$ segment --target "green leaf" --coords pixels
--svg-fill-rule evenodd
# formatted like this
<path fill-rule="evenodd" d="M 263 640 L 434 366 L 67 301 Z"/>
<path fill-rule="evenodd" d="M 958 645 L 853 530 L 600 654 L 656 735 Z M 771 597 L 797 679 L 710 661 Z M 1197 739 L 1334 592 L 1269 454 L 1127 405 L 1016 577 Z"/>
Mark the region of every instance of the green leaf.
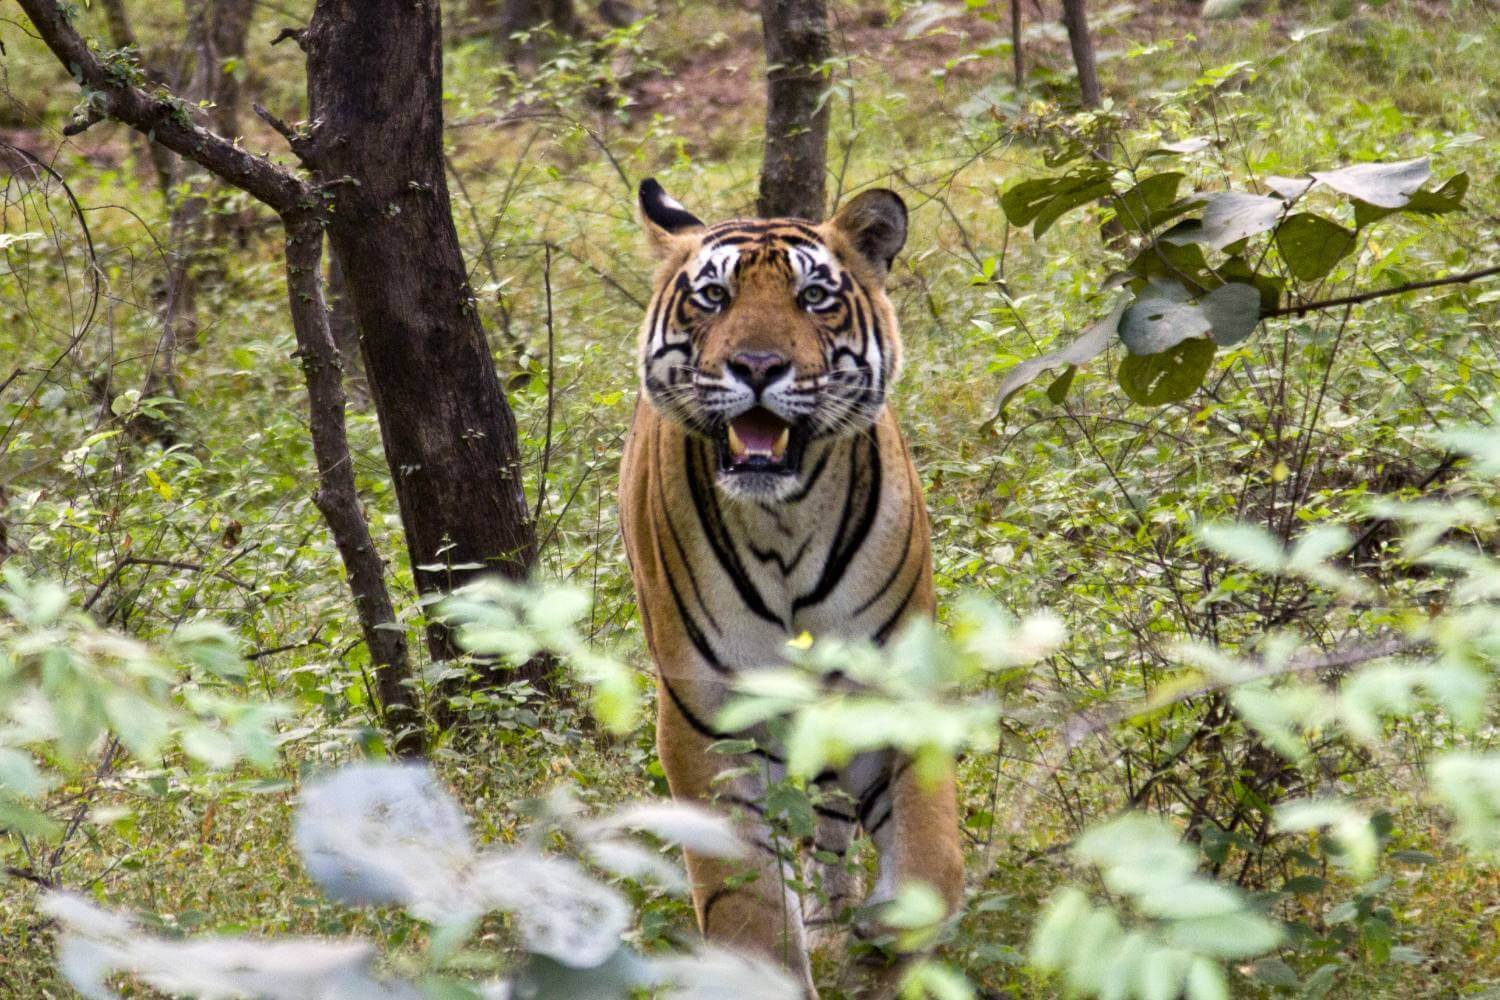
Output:
<path fill-rule="evenodd" d="M 1194 304 L 1188 301 L 1188 292 L 1178 282 L 1150 282 L 1137 300 L 1124 312 L 1119 329 L 1120 339 L 1132 355 L 1155 355 L 1167 350 L 1191 337 L 1199 337 L 1212 329 L 1208 317 Z"/>
<path fill-rule="evenodd" d="M 1310 975 L 1303 986 L 1301 997 L 1305 1000 L 1319 1000 L 1328 994 L 1334 984 L 1335 979 L 1342 966 L 1337 963 L 1330 963 L 1321 966 Z"/>
<path fill-rule="evenodd" d="M 1048 201 L 1052 199 L 1065 185 L 1066 178 L 1043 178 L 1024 180 L 1006 190 L 1001 197 L 1001 206 L 1009 222 L 1016 226 L 1025 226 L 1033 221 Z"/>
<path fill-rule="evenodd" d="M 1191 201 L 1175 202 L 1177 188 L 1185 175 L 1180 172 L 1164 172 L 1147 178 L 1114 199 L 1111 203 L 1121 224 L 1132 231 L 1147 232 L 1195 204 Z"/>
<path fill-rule="evenodd" d="M 1078 369 L 1076 365 L 1070 364 L 1048 387 L 1046 391 L 1047 398 L 1055 405 L 1062 405 L 1073 383 Z"/>
<path fill-rule="evenodd" d="M 45 814 L 18 802 L 0 798 L 0 828 L 5 829 L 8 834 L 18 834 L 49 842 L 56 840 L 62 834 L 62 827 Z"/>
<path fill-rule="evenodd" d="M 935 1000 L 973 1000 L 974 994 L 972 987 L 962 973 L 943 965 L 924 960 L 912 968 L 903 978 L 900 994 L 903 998 L 931 997 Z"/>
<path fill-rule="evenodd" d="M 1298 198 L 1306 192 L 1318 182 L 1312 178 L 1293 178 L 1274 176 L 1264 177 L 1264 183 L 1279 196 L 1289 201 Z"/>
<path fill-rule="evenodd" d="M 1147 155 L 1158 154 L 1189 154 L 1201 151 L 1212 145 L 1212 140 L 1206 137 L 1191 137 L 1187 139 L 1161 143 L 1156 149 L 1149 151 Z"/>
<path fill-rule="evenodd" d="M 1199 540 L 1215 552 L 1252 569 L 1268 573 L 1280 573 L 1286 568 L 1286 557 L 1281 542 L 1265 529 L 1253 524 L 1232 522 L 1211 522 L 1199 525 L 1195 532 Z"/>
<path fill-rule="evenodd" d="M 1280 929 L 1268 920 L 1255 914 L 1242 912 L 1174 922 L 1167 931 L 1167 936 L 1172 944 L 1198 954 L 1229 958 L 1251 957 L 1265 953 L 1278 945 L 1282 937 Z"/>
<path fill-rule="evenodd" d="M 1183 951 L 1171 948 L 1156 948 L 1146 954 L 1137 969 L 1137 991 L 1143 1000 L 1175 1000 L 1180 995 L 1190 959 Z"/>
<path fill-rule="evenodd" d="M 1122 360 L 1117 375 L 1118 382 L 1131 400 L 1143 405 L 1158 406 L 1187 399 L 1198 388 L 1212 363 L 1215 347 L 1212 341 L 1200 338 L 1186 340 L 1162 353 L 1150 355 L 1128 355 Z"/>
<path fill-rule="evenodd" d="M 1310 172 L 1314 179 L 1344 194 L 1378 207 L 1397 208 L 1403 207 L 1431 176 L 1430 163 L 1426 157 L 1391 163 L 1362 163 L 1330 171 Z"/>
<path fill-rule="evenodd" d="M 56 783 L 56 779 L 40 770 L 30 754 L 16 749 L 0 746 L 0 793 L 15 798 L 29 798 L 43 794 Z"/>
<path fill-rule="evenodd" d="M 1218 275 L 1225 280 L 1247 284 L 1256 288 L 1260 295 L 1260 306 L 1262 314 L 1268 313 L 1276 309 L 1280 303 L 1285 284 L 1280 278 L 1255 271 L 1243 257 L 1235 256 L 1229 258 L 1217 268 Z"/>
<path fill-rule="evenodd" d="M 1283 960 L 1273 957 L 1258 960 L 1251 968 L 1251 976 L 1258 981 L 1276 987 L 1294 989 L 1302 985 L 1295 972 Z"/>
<path fill-rule="evenodd" d="M 1248 337 L 1259 323 L 1261 314 L 1261 296 L 1259 290 L 1251 285 L 1240 283 L 1226 283 L 1212 291 L 1199 302 L 1199 308 L 1210 324 L 1212 340 L 1220 346 L 1234 346 Z"/>
<path fill-rule="evenodd" d="M 1200 957 L 1194 959 L 1188 970 L 1186 986 L 1186 996 L 1192 1000 L 1229 1000 L 1229 990 L 1223 970 L 1218 964 L 1206 958 Z"/>
<path fill-rule="evenodd" d="M 1300 875 L 1289 879 L 1283 884 L 1280 891 L 1295 895 L 1311 895 L 1322 891 L 1329 885 L 1328 881 L 1320 877 L 1312 875 Z"/>
<path fill-rule="evenodd" d="M 1454 211 L 1460 207 L 1470 185 L 1470 176 L 1465 172 L 1459 172 L 1434 191 L 1420 190 L 1414 193 L 1404 206 L 1397 208 L 1384 208 L 1356 199 L 1354 207 L 1356 227 L 1361 228 L 1396 212 L 1407 212 L 1426 215 L 1436 215 Z"/>
<path fill-rule="evenodd" d="M 1309 213 L 1298 213 L 1291 216 L 1277 228 L 1275 235 L 1277 248 L 1294 276 L 1303 281 L 1314 281 L 1325 276 L 1355 245 L 1354 233 L 1325 218 Z"/>
<path fill-rule="evenodd" d="M 1030 949 L 1032 962 L 1043 971 L 1054 971 L 1061 968 L 1071 953 L 1071 947 L 1076 930 L 1091 910 L 1088 898 L 1080 889 L 1067 887 L 1052 897 L 1041 917 L 1035 924 Z"/>
<path fill-rule="evenodd" d="M 1113 189 L 1108 180 L 1103 178 L 1078 185 L 1067 190 L 1048 201 L 1037 216 L 1033 228 L 1033 238 L 1040 238 L 1061 216 L 1074 209 L 1111 194 Z"/>
<path fill-rule="evenodd" d="M 1239 241 L 1275 227 L 1284 210 L 1284 204 L 1281 199 L 1237 192 L 1223 192 L 1206 196 L 1202 220 L 1186 220 L 1162 235 L 1161 239 L 1170 243 L 1202 243 L 1217 251 Z"/>
<path fill-rule="evenodd" d="M 1002 415 L 1009 400 L 1016 392 L 1034 379 L 1043 371 L 1063 365 L 1081 365 L 1091 360 L 1106 349 L 1114 339 L 1122 315 L 1130 299 L 1121 293 L 1110 313 L 1086 329 L 1076 340 L 1062 348 L 1037 358 L 1018 363 L 1006 373 L 997 390 L 999 401 L 997 416 Z"/>
<path fill-rule="evenodd" d="M 1147 279 L 1167 278 L 1179 281 L 1195 293 L 1202 293 L 1217 284 L 1217 280 L 1209 268 L 1201 248 L 1193 243 L 1175 244 L 1156 240 L 1146 247 L 1135 257 L 1127 267 L 1128 272 Z"/>

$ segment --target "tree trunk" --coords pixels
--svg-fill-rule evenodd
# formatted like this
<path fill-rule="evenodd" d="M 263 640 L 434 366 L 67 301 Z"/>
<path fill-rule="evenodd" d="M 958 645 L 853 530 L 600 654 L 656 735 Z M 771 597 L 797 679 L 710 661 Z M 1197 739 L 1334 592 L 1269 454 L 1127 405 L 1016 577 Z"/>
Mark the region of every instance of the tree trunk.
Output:
<path fill-rule="evenodd" d="M 348 284 L 336 254 L 329 253 L 326 283 L 329 327 L 343 365 L 345 387 L 355 398 L 361 409 L 368 404 L 370 395 L 368 384 L 362 369 L 360 338 L 349 296 Z"/>
<path fill-rule="evenodd" d="M 4 485 L 0 483 L 0 563 L 4 562 L 11 552 L 8 535 L 7 525 L 4 519 L 9 500 Z"/>
<path fill-rule="evenodd" d="M 1010 0 L 1011 31 L 1013 47 L 1013 63 L 1014 85 L 1018 94 L 1022 91 L 1024 82 L 1024 60 L 1021 0 Z"/>
<path fill-rule="evenodd" d="M 396 0 L 320 0 L 302 42 L 307 52 L 309 119 L 321 123 L 297 151 L 333 195 L 327 233 L 344 272 L 417 585 L 424 594 L 448 591 L 482 571 L 522 579 L 534 562 L 536 541 L 525 502 L 515 421 L 501 390 L 474 304 L 451 213 L 442 155 L 440 5 Z M 434 624 L 427 635 L 433 657 L 446 660 L 456 653 L 448 630 Z"/>
<path fill-rule="evenodd" d="M 821 220 L 826 210 L 826 169 L 829 111 L 827 103 L 828 78 L 823 70 L 830 56 L 829 20 L 825 0 L 761 0 L 767 71 L 767 106 L 764 155 L 757 209 L 762 217 L 792 216 L 814 221 Z"/>
<path fill-rule="evenodd" d="M 197 298 L 200 281 L 223 278 L 222 266 L 210 249 L 210 191 L 214 183 L 208 170 L 191 159 L 173 157 L 165 190 L 170 206 L 168 247 L 170 255 L 162 306 L 163 336 L 142 394 L 151 395 L 164 390 L 177 395 L 177 352 L 200 347 Z M 192 73 L 182 96 L 188 105 L 208 105 L 206 116 L 216 132 L 233 140 L 238 135 L 239 85 L 235 75 L 224 71 L 227 59 L 243 59 L 253 6 L 251 0 L 214 0 L 190 11 L 185 47 L 192 55 Z M 112 32 L 117 17 L 128 36 L 129 30 L 121 0 L 111 0 L 117 10 L 110 18 Z M 227 236 L 226 227 L 214 227 L 216 237 Z"/>
<path fill-rule="evenodd" d="M 147 79 L 159 85 L 165 82 L 162 77 L 145 64 L 144 53 L 140 52 L 139 42 L 135 35 L 123 0 L 100 0 L 112 44 L 115 49 L 136 48 Z M 141 138 L 150 160 L 160 189 L 164 197 L 169 196 L 173 172 L 173 154 L 162 145 L 143 135 Z"/>
<path fill-rule="evenodd" d="M 1103 102 L 1097 74 L 1094 49 L 1088 25 L 1084 0 L 1063 0 L 1063 21 L 1068 33 L 1070 44 L 1078 74 L 1082 103 L 1086 108 L 1099 108 Z"/>
<path fill-rule="evenodd" d="M 558 34 L 571 37 L 580 34 L 583 26 L 574 8 L 572 0 L 504 0 L 500 18 L 500 36 L 511 62 L 534 56 L 537 50 L 535 39 L 520 43 L 512 37 L 519 33 L 534 31 L 546 26 Z"/>
<path fill-rule="evenodd" d="M 241 108 L 239 67 L 227 67 L 231 61 L 242 65 L 246 51 L 246 45 L 256 0 L 212 0 L 207 15 L 208 56 L 213 61 L 209 84 L 209 99 L 215 104 L 210 113 L 216 131 L 222 136 L 233 139 L 240 135 L 239 115 Z"/>
<path fill-rule="evenodd" d="M 316 214 L 286 218 L 285 261 L 289 306 L 309 400 L 309 424 L 320 483 L 312 499 L 331 530 L 346 571 L 369 655 L 376 671 L 376 685 L 385 728 L 393 735 L 394 749 L 403 756 L 420 751 L 422 742 L 418 716 L 412 711 L 416 694 L 402 682 L 411 677 L 405 633 L 399 626 L 384 580 L 384 565 L 370 535 L 356 489 L 353 462 L 347 443 L 341 356 L 330 329 L 322 291 L 321 268 L 323 233 Z"/>

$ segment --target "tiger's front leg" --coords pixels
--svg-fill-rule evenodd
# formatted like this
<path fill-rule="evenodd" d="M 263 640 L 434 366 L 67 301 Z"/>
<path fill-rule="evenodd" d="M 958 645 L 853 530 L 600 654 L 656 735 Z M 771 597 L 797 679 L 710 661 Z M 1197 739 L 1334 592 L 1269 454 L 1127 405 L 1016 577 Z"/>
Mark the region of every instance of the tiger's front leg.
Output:
<path fill-rule="evenodd" d="M 694 706 L 703 702 L 692 697 L 694 684 L 658 674 L 657 748 L 674 798 L 694 800 L 735 815 L 747 855 L 736 860 L 702 857 L 685 852 L 695 912 L 701 932 L 713 942 L 767 958 L 800 978 L 809 998 L 816 998 L 800 901 L 786 884 L 793 871 L 782 855 L 790 854 L 789 845 L 779 842 L 763 817 L 766 787 L 780 776 L 773 761 L 758 755 L 723 756 L 707 749 L 716 740 Z M 733 770 L 741 773 L 717 781 L 719 774 Z"/>
<path fill-rule="evenodd" d="M 939 894 L 950 917 L 959 908 L 963 897 L 964 867 L 957 822 L 956 781 L 951 769 L 936 777 L 918 775 L 909 758 L 895 758 L 886 777 L 861 804 L 860 817 L 878 853 L 878 878 L 865 904 L 866 919 L 855 926 L 862 937 L 882 934 L 889 929 L 880 924 L 880 909 L 895 898 L 903 884 L 922 883 Z M 876 998 L 894 997 L 908 957 L 904 956 L 875 970 L 869 981 L 870 992 L 860 995 Z"/>

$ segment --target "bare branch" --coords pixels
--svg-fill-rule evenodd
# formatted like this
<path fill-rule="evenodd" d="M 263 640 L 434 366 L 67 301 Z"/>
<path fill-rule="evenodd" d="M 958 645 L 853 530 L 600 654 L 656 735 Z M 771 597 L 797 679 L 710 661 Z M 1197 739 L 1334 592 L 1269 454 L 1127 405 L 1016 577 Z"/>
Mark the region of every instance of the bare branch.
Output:
<path fill-rule="evenodd" d="M 1214 679 L 1194 687 L 1175 691 L 1167 698 L 1134 703 L 1109 712 L 1081 712 L 1065 726 L 1067 745 L 1074 746 L 1089 736 L 1102 732 L 1130 718 L 1158 711 L 1163 708 L 1232 687 L 1277 677 L 1330 672 L 1337 675 L 1353 666 L 1414 651 L 1425 644 L 1410 639 L 1390 637 L 1372 642 L 1340 648 L 1324 654 L 1297 656 L 1280 665 L 1264 665 L 1261 669 L 1233 678 Z"/>
<path fill-rule="evenodd" d="M 1263 318 L 1303 315 L 1310 312 L 1356 304 L 1423 289 L 1472 282 L 1500 274 L 1500 265 L 1441 278 L 1408 283 L 1337 298 L 1283 307 L 1263 313 Z"/>
<path fill-rule="evenodd" d="M 284 27 L 270 42 L 270 46 L 275 46 L 288 39 L 292 40 L 299 48 L 305 50 L 304 42 L 307 28 Z"/>

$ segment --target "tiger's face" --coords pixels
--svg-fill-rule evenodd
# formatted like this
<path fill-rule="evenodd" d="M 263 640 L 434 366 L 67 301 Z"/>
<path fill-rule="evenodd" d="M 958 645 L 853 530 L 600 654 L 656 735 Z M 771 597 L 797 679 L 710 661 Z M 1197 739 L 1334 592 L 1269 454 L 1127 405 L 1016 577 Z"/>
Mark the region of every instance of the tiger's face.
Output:
<path fill-rule="evenodd" d="M 644 396 L 660 414 L 717 445 L 717 486 L 730 496 L 774 502 L 796 495 L 803 482 L 805 457 L 814 441 L 864 432 L 878 417 L 900 366 L 900 342 L 895 315 L 883 287 L 890 266 L 906 235 L 906 209 L 898 196 L 887 190 L 867 191 L 854 199 L 830 221 L 819 226 L 796 219 L 738 220 L 707 227 L 649 180 L 640 185 L 640 209 L 643 223 L 662 262 L 640 340 L 639 367 Z"/>

